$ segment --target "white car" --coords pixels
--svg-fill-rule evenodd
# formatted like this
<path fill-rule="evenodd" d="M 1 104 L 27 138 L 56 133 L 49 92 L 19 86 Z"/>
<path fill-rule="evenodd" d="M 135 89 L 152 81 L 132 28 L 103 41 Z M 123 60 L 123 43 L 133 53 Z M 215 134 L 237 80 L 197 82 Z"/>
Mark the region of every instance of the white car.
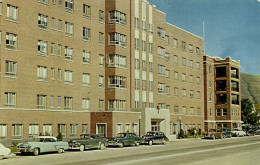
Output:
<path fill-rule="evenodd" d="M 246 134 L 244 131 L 238 128 L 234 128 L 231 132 L 233 137 L 234 136 L 238 136 L 236 137 L 241 136 L 245 136 Z"/>
<path fill-rule="evenodd" d="M 0 143 L 0 159 L 6 158 L 12 155 L 11 150 L 10 149 L 5 147 L 5 146 Z"/>

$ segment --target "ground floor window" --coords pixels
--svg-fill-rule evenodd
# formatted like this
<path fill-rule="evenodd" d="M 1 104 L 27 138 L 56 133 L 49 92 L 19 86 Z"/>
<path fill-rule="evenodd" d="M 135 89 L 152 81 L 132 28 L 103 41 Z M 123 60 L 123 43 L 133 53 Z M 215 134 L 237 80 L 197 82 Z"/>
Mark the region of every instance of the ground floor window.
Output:
<path fill-rule="evenodd" d="M 12 127 L 12 139 L 22 139 L 23 129 L 23 125 L 21 124 L 13 124 Z"/>
<path fill-rule="evenodd" d="M 31 124 L 30 126 L 29 124 L 29 136 L 31 139 L 31 137 L 39 135 L 39 125 L 35 124 Z"/>
<path fill-rule="evenodd" d="M 7 135 L 7 125 L 5 124 L 0 124 L 0 139 L 6 139 Z"/>
<path fill-rule="evenodd" d="M 77 137 L 77 129 L 78 125 L 76 124 L 71 124 L 70 127 L 70 137 Z"/>
<path fill-rule="evenodd" d="M 58 124 L 58 133 L 61 133 L 63 137 L 66 137 L 66 124 Z"/>
<path fill-rule="evenodd" d="M 116 134 L 122 133 L 122 124 L 117 124 L 116 130 Z"/>
<path fill-rule="evenodd" d="M 125 132 L 129 132 L 130 134 L 131 130 L 131 124 L 125 124 Z"/>
<path fill-rule="evenodd" d="M 138 124 L 133 124 L 133 134 L 134 132 L 137 136 L 138 132 Z"/>
<path fill-rule="evenodd" d="M 50 135 L 51 137 L 52 133 L 52 125 L 50 124 L 44 124 L 43 127 L 43 135 L 47 135 L 45 136 Z"/>
<path fill-rule="evenodd" d="M 82 124 L 82 134 L 87 134 L 87 130 L 88 126 L 87 124 Z"/>
<path fill-rule="evenodd" d="M 102 137 L 106 137 L 107 135 L 107 129 L 106 124 L 96 124 L 96 134 L 100 135 Z"/>

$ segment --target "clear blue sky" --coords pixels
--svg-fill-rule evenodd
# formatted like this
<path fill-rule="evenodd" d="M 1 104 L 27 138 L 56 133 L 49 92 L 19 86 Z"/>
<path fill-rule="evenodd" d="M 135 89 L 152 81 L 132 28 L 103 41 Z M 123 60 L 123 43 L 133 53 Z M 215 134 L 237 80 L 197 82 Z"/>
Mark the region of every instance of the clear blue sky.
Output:
<path fill-rule="evenodd" d="M 206 55 L 224 58 L 228 56 L 235 60 L 240 60 L 241 69 L 240 71 L 252 74 L 256 74 L 260 75 L 260 2 L 257 0 L 148 0 L 150 4 L 156 5 L 156 8 L 166 13 L 166 21 L 172 24 L 190 32 L 203 38 L 203 20 L 205 25 L 205 33 Z"/>

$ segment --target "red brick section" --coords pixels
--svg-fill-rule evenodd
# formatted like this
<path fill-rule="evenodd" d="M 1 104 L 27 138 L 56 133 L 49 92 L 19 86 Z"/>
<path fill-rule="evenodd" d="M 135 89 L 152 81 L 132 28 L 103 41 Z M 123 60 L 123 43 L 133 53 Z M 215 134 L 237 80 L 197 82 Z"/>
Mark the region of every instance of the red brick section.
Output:
<path fill-rule="evenodd" d="M 113 130 L 112 125 L 113 127 L 112 122 L 113 115 L 112 112 L 91 112 L 90 123 L 91 123 L 90 126 L 90 133 L 91 133 L 95 134 L 96 132 L 96 124 L 99 123 L 106 123 L 107 125 L 107 137 L 112 137 L 112 128 Z"/>

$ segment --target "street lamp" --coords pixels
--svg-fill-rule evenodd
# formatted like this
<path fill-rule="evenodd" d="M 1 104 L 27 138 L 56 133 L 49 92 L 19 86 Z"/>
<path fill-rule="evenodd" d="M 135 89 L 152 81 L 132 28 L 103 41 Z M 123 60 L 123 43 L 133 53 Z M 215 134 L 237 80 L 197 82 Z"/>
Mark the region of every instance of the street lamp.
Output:
<path fill-rule="evenodd" d="M 180 115 L 179 118 L 180 124 L 179 135 L 179 139 L 181 139 L 181 123 L 182 125 L 181 120 L 182 119 Z"/>

